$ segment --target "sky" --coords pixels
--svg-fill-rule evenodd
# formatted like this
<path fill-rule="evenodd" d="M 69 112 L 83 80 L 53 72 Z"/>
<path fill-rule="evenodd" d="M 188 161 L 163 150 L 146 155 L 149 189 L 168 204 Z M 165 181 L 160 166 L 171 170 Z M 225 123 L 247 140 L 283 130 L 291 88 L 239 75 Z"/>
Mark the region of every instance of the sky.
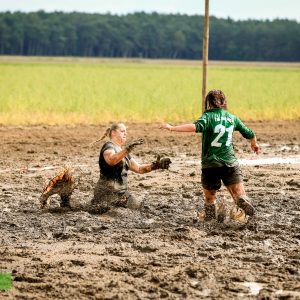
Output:
<path fill-rule="evenodd" d="M 101 13 L 124 14 L 143 11 L 148 13 L 152 12 L 167 13 L 196 14 L 204 15 L 205 0 L 0 0 L 0 11 L 20 11 L 27 12 L 41 10 L 49 12 L 58 11 L 71 12 L 73 11 L 95 13 Z M 260 20 L 272 20 L 276 18 L 294 19 L 300 22 L 300 0 L 210 0 L 210 15 L 226 18 L 229 17 L 235 20 L 255 19 Z"/>

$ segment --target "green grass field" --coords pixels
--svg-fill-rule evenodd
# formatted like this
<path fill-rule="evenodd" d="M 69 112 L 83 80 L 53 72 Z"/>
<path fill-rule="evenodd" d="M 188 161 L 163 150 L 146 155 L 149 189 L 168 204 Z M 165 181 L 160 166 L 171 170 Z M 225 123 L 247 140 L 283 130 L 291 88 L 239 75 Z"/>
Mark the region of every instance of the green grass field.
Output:
<path fill-rule="evenodd" d="M 9 59 L 1 58 L 0 63 L 0 124 L 36 124 L 105 123 L 114 121 L 135 122 L 190 122 L 201 116 L 201 103 L 202 75 L 201 62 L 184 62 L 128 60 L 66 59 L 48 59 L 34 60 L 29 58 Z M 238 115 L 244 120 L 291 119 L 300 119 L 300 68 L 292 65 L 272 64 L 218 64 L 214 63 L 209 66 L 209 89 L 217 88 L 223 90 L 227 96 L 229 111 Z"/>

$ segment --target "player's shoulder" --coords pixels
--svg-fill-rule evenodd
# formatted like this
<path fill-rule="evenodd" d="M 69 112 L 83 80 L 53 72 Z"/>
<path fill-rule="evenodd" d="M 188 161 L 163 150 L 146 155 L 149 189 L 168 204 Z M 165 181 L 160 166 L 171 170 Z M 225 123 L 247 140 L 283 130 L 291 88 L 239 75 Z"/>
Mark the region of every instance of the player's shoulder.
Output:
<path fill-rule="evenodd" d="M 103 152 L 110 149 L 115 149 L 115 146 L 112 142 L 108 141 L 104 143 L 101 149 L 102 153 Z"/>
<path fill-rule="evenodd" d="M 224 110 L 224 114 L 225 116 L 233 121 L 239 120 L 239 118 L 234 114 L 226 110 Z"/>

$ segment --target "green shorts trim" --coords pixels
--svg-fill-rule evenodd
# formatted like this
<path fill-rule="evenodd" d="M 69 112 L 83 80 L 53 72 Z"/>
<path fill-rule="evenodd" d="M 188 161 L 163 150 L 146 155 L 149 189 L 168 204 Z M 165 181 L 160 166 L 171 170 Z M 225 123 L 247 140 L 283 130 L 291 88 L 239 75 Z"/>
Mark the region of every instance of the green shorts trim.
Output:
<path fill-rule="evenodd" d="M 232 184 L 239 183 L 243 181 L 243 177 L 242 172 L 239 166 L 230 167 L 224 166 L 223 167 L 209 168 L 202 169 L 201 180 L 202 185 L 204 189 L 211 190 L 218 190 L 222 187 L 221 186 L 222 181 L 224 185 L 227 186 Z"/>

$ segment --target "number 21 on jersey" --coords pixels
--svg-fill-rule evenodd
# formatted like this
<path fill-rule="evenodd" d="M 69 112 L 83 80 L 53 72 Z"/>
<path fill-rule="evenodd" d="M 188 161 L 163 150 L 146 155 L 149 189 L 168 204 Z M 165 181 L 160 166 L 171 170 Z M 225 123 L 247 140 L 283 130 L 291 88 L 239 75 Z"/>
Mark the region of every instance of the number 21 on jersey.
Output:
<path fill-rule="evenodd" d="M 225 145 L 228 146 L 231 144 L 232 140 L 232 136 L 234 128 L 234 126 L 233 125 L 227 128 L 223 125 L 222 124 L 218 124 L 214 129 L 214 133 L 218 133 L 218 134 L 214 140 L 212 141 L 211 146 L 217 147 L 221 147 L 222 145 L 222 143 L 220 141 L 225 133 L 228 133 L 227 138 Z"/>

